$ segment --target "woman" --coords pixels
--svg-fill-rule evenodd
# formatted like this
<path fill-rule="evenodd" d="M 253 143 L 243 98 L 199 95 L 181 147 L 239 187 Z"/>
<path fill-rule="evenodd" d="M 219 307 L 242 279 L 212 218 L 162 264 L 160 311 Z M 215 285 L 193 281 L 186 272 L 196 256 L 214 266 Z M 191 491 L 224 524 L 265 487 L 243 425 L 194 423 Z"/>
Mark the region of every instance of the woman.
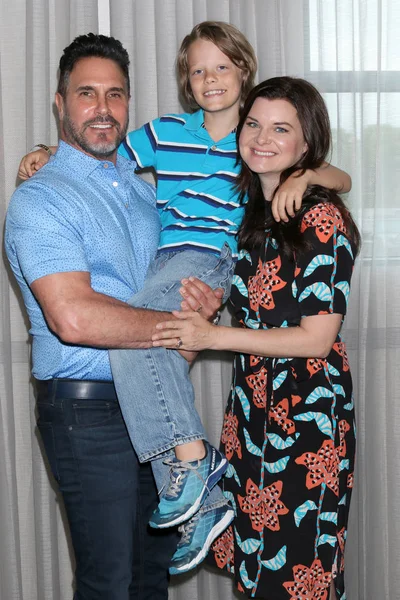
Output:
<path fill-rule="evenodd" d="M 303 200 L 303 207 L 288 224 L 273 222 L 270 206 L 275 190 L 294 170 L 315 169 L 324 162 L 330 146 L 329 118 L 323 99 L 312 85 L 301 79 L 279 77 L 262 82 L 250 93 L 243 110 L 237 132 L 242 167 L 238 185 L 243 199 L 248 192 L 249 200 L 239 235 L 240 252 L 231 294 L 231 302 L 241 328 L 213 326 L 196 313 L 173 313 L 180 320 L 161 323 L 153 344 L 174 347 L 180 339 L 186 350 L 216 349 L 236 351 L 232 390 L 227 406 L 222 435 L 222 446 L 230 464 L 224 483 L 225 494 L 233 503 L 236 513 L 235 524 L 213 544 L 213 555 L 218 566 L 234 573 L 239 590 L 249 597 L 272 600 L 297 599 L 331 600 L 344 597 L 343 556 L 353 475 L 355 443 L 351 377 L 345 347 L 339 333 L 346 310 L 353 264 L 360 242 L 358 230 L 339 196 L 334 192 L 318 186 L 311 186 Z"/>

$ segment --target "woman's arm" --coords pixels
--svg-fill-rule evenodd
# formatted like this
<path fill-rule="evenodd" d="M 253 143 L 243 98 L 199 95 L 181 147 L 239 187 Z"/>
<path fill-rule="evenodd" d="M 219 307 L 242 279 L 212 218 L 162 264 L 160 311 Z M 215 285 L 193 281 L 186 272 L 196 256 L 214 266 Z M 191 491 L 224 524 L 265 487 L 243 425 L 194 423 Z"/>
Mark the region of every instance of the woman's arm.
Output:
<path fill-rule="evenodd" d="M 335 190 L 341 193 L 347 193 L 351 188 L 351 178 L 347 173 L 336 167 L 325 162 L 322 166 L 314 170 L 308 169 L 302 176 L 297 172 L 293 173 L 278 189 L 273 199 L 271 210 L 276 221 L 282 221 L 287 222 L 289 218 L 294 216 L 296 210 L 300 209 L 303 196 L 308 186 L 313 185 L 319 185 L 326 188 Z"/>
<path fill-rule="evenodd" d="M 342 314 L 315 315 L 302 318 L 299 326 L 287 328 L 275 328 L 267 330 L 254 330 L 213 325 L 196 313 L 174 311 L 173 315 L 179 320 L 163 322 L 156 325 L 157 333 L 152 336 L 153 346 L 160 346 L 169 347 L 176 342 L 177 337 L 182 340 L 184 350 L 199 351 L 204 349 L 225 350 L 268 357 L 285 358 L 304 357 L 325 358 L 331 350 L 341 326 Z"/>

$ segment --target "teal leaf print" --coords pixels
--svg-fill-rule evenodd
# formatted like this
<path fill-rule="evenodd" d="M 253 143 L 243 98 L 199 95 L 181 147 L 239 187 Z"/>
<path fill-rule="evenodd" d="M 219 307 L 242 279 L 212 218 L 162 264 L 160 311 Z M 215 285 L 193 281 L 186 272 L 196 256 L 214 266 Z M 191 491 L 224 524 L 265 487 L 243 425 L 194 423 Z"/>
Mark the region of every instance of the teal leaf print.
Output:
<path fill-rule="evenodd" d="M 345 391 L 342 385 L 338 384 L 333 384 L 333 388 L 336 395 L 342 395 L 344 398 L 345 396 Z"/>
<path fill-rule="evenodd" d="M 249 421 L 250 415 L 250 404 L 248 399 L 243 390 L 240 386 L 236 386 L 235 389 L 235 393 L 236 395 L 239 399 L 241 403 L 246 420 Z"/>
<path fill-rule="evenodd" d="M 241 579 L 246 588 L 250 588 L 254 587 L 255 584 L 256 583 L 249 579 L 246 568 L 245 563 L 245 561 L 242 561 L 239 571 Z"/>
<path fill-rule="evenodd" d="M 243 354 L 241 354 L 240 357 L 241 366 L 243 373 L 245 370 L 245 358 Z"/>
<path fill-rule="evenodd" d="M 284 440 L 279 435 L 271 433 L 268 433 L 267 435 L 269 443 L 271 443 L 271 444 L 275 449 L 282 450 L 286 449 L 290 447 L 295 443 L 295 439 L 289 436 Z M 297 433 L 295 437 L 296 437 L 296 440 L 300 434 Z"/>
<path fill-rule="evenodd" d="M 352 394 L 351 398 L 351 402 L 344 405 L 344 409 L 349 410 L 353 410 L 354 406 L 354 395 Z M 356 432 L 355 429 L 355 422 L 354 425 L 354 433 Z"/>
<path fill-rule="evenodd" d="M 256 320 L 248 318 L 245 318 L 245 323 L 247 327 L 252 329 L 256 329 L 256 330 L 260 328 L 260 322 Z"/>
<path fill-rule="evenodd" d="M 251 264 L 252 264 L 251 256 L 249 252 L 246 250 L 242 249 L 239 253 L 238 260 L 240 260 L 244 258 Z"/>
<path fill-rule="evenodd" d="M 327 363 L 329 373 L 332 375 L 337 377 L 341 375 L 340 374 L 338 370 L 329 363 Z"/>
<path fill-rule="evenodd" d="M 234 477 L 235 480 L 240 487 L 241 485 L 241 483 L 236 470 L 234 466 L 230 463 L 227 470 L 225 474 L 225 477 L 229 478 Z"/>
<path fill-rule="evenodd" d="M 297 415 L 293 417 L 294 420 L 310 422 L 314 419 L 316 423 L 321 432 L 326 435 L 333 440 L 333 435 L 331 422 L 326 415 L 322 413 L 312 412 L 308 412 Z"/>
<path fill-rule="evenodd" d="M 296 526 L 299 527 L 300 524 L 304 516 L 306 515 L 309 510 L 313 510 L 317 509 L 317 505 L 312 501 L 311 500 L 307 500 L 294 511 L 294 517 Z"/>
<path fill-rule="evenodd" d="M 320 514 L 320 519 L 324 521 L 327 521 L 332 522 L 335 524 L 337 524 L 337 513 L 335 512 L 324 512 Z"/>
<path fill-rule="evenodd" d="M 314 389 L 312 393 L 306 398 L 305 403 L 306 404 L 311 404 L 315 402 L 320 398 L 327 398 L 334 397 L 334 393 L 332 391 L 327 388 L 320 386 L 318 386 L 318 387 Z"/>
<path fill-rule="evenodd" d="M 278 389 L 282 384 L 285 380 L 287 376 L 288 371 L 282 371 L 278 376 L 273 379 L 273 389 L 274 391 Z"/>
<path fill-rule="evenodd" d="M 285 363 L 290 359 L 286 358 L 281 358 L 276 361 L 277 366 L 279 364 L 283 364 Z"/>
<path fill-rule="evenodd" d="M 339 235 L 338 239 L 337 240 L 337 247 L 343 246 L 347 249 L 350 254 L 351 257 L 354 258 L 353 255 L 352 249 L 350 244 L 346 237 L 342 236 L 344 235 Z"/>
<path fill-rule="evenodd" d="M 314 257 L 307 267 L 304 272 L 304 278 L 307 277 L 314 272 L 317 267 L 322 266 L 330 265 L 334 263 L 334 259 L 332 256 L 328 255 L 316 255 L 318 256 Z"/>
<path fill-rule="evenodd" d="M 265 561 L 261 561 L 261 564 L 266 568 L 270 570 L 276 571 L 283 567 L 286 563 L 286 554 L 287 546 L 283 546 L 276 555 L 276 556 L 270 559 Z"/>
<path fill-rule="evenodd" d="M 293 280 L 292 285 L 292 295 L 295 299 L 297 296 L 298 289 L 297 285 L 296 280 Z"/>
<path fill-rule="evenodd" d="M 259 448 L 252 442 L 250 437 L 249 434 L 245 428 L 243 428 L 243 432 L 245 437 L 246 446 L 249 452 L 256 456 L 262 456 L 262 452 L 260 448 Z"/>
<path fill-rule="evenodd" d="M 235 499 L 232 492 L 223 490 L 223 494 L 224 496 L 230 503 L 231 504 L 235 514 L 236 517 L 237 515 L 237 508 Z"/>
<path fill-rule="evenodd" d="M 348 282 L 346 281 L 342 281 L 335 284 L 334 287 L 342 292 L 344 296 L 346 301 L 346 306 L 347 304 L 350 291 L 350 287 Z"/>
<path fill-rule="evenodd" d="M 339 465 L 339 469 L 340 473 L 341 471 L 346 469 L 347 471 L 349 468 L 350 464 L 348 459 L 342 459 Z"/>
<path fill-rule="evenodd" d="M 258 550 L 259 547 L 261 543 L 261 539 L 249 538 L 242 542 L 242 541 L 236 528 L 235 526 L 234 530 L 235 536 L 238 544 L 242 551 L 246 554 L 251 554 Z"/>
<path fill-rule="evenodd" d="M 323 544 L 327 543 L 334 547 L 335 546 L 337 542 L 337 538 L 335 536 L 327 535 L 329 534 L 324 534 L 320 536 L 317 543 L 318 546 Z"/>
<path fill-rule="evenodd" d="M 234 275 L 233 279 L 232 280 L 232 285 L 236 287 L 239 291 L 241 295 L 247 298 L 248 296 L 248 291 L 243 281 L 238 275 Z"/>
<path fill-rule="evenodd" d="M 263 462 L 264 467 L 271 473 L 278 473 L 283 471 L 286 467 L 290 457 L 286 456 L 275 462 L 271 463 Z"/>
<path fill-rule="evenodd" d="M 328 285 L 322 282 L 318 282 L 306 287 L 302 293 L 299 298 L 299 302 L 300 302 L 307 298 L 312 292 L 320 301 L 331 301 L 332 297 L 331 291 Z"/>
<path fill-rule="evenodd" d="M 347 495 L 346 492 L 338 503 L 340 505 L 346 505 L 347 501 Z"/>

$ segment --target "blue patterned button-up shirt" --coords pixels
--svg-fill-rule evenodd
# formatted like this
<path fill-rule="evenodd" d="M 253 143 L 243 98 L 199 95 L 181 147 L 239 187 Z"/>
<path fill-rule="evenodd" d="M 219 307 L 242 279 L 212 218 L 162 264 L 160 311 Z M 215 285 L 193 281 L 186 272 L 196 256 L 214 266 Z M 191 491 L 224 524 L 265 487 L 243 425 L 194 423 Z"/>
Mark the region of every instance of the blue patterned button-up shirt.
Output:
<path fill-rule="evenodd" d="M 33 374 L 37 379 L 62 378 L 108 380 L 112 378 L 107 350 L 65 344 L 49 330 L 40 307 L 30 289 L 32 282 L 41 277 L 60 272 L 83 271 L 90 273 L 92 289 L 125 302 L 142 287 L 149 263 L 153 259 L 158 245 L 160 226 L 156 205 L 154 188 L 135 175 L 132 163 L 119 156 L 116 165 L 109 161 L 99 161 L 61 142 L 55 157 L 31 179 L 20 186 L 11 197 L 6 223 L 6 250 L 12 269 L 21 289 L 31 324 L 30 332 L 33 337 Z"/>

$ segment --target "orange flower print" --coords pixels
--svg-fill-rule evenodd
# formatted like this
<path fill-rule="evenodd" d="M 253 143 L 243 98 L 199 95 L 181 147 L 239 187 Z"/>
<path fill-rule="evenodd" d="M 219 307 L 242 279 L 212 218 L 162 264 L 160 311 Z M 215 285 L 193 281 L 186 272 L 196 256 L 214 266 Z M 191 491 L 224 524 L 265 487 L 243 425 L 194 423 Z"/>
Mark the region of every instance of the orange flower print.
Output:
<path fill-rule="evenodd" d="M 260 258 L 257 270 L 256 275 L 249 278 L 248 283 L 248 289 L 250 305 L 251 309 L 255 311 L 259 310 L 260 306 L 268 310 L 275 308 L 275 303 L 273 297 L 273 292 L 281 289 L 287 284 L 277 274 L 281 267 L 281 258 L 279 257 L 263 264 Z"/>
<path fill-rule="evenodd" d="M 341 573 L 344 569 L 344 549 L 345 547 L 346 531 L 344 526 L 340 531 L 337 532 L 337 535 L 341 559 L 339 569 Z"/>
<path fill-rule="evenodd" d="M 293 421 L 287 418 L 289 411 L 289 402 L 287 398 L 286 398 L 281 401 L 275 406 L 271 406 L 269 413 L 270 418 L 272 418 L 283 430 L 287 435 L 292 435 L 295 431 L 295 425 Z"/>
<path fill-rule="evenodd" d="M 224 445 L 224 452 L 228 460 L 230 460 L 235 452 L 236 452 L 240 460 L 242 457 L 242 453 L 241 444 L 237 436 L 238 426 L 238 420 L 237 416 L 232 413 L 234 412 L 225 413 L 223 428 L 222 430 L 221 441 Z"/>
<path fill-rule="evenodd" d="M 331 572 L 324 572 L 320 559 L 315 559 L 310 568 L 304 565 L 296 565 L 293 569 L 293 573 L 294 581 L 285 582 L 283 585 L 290 595 L 290 600 L 328 600 L 329 588 L 332 578 Z"/>
<path fill-rule="evenodd" d="M 267 374 L 267 369 L 263 366 L 258 373 L 253 373 L 245 378 L 248 385 L 253 391 L 253 403 L 259 408 L 266 408 L 266 396 Z"/>
<path fill-rule="evenodd" d="M 298 464 L 302 464 L 309 469 L 306 478 L 306 488 L 311 489 L 324 483 L 338 496 L 338 486 L 339 464 L 338 456 L 332 440 L 324 441 L 317 454 L 310 452 L 306 452 L 294 460 Z"/>
<path fill-rule="evenodd" d="M 345 457 L 346 455 L 346 446 L 345 437 L 346 433 L 350 430 L 350 425 L 347 421 L 343 420 L 341 420 L 338 425 L 339 432 L 340 444 L 338 449 L 338 453 L 340 457 Z"/>
<path fill-rule="evenodd" d="M 211 548 L 214 553 L 214 556 L 217 566 L 222 569 L 229 563 L 233 562 L 234 556 L 234 542 L 233 529 L 231 525 L 222 535 L 218 537 L 216 541 L 213 544 Z"/>
<path fill-rule="evenodd" d="M 253 529 L 260 532 L 265 528 L 275 531 L 280 530 L 279 515 L 283 515 L 289 512 L 286 506 L 280 500 L 283 485 L 283 481 L 278 481 L 267 487 L 260 490 L 254 482 L 249 478 L 246 484 L 246 497 L 238 496 L 238 500 L 242 511 L 249 514 Z"/>
<path fill-rule="evenodd" d="M 328 241 L 333 235 L 335 227 L 345 235 L 347 232 L 341 213 L 335 206 L 322 203 L 319 203 L 306 213 L 302 220 L 301 227 L 302 234 L 308 227 L 314 227 L 318 240 L 324 243 Z"/>
<path fill-rule="evenodd" d="M 342 367 L 345 372 L 349 370 L 349 365 L 348 358 L 345 345 L 343 342 L 338 342 L 333 345 L 333 350 L 335 350 L 343 359 L 343 365 Z"/>
<path fill-rule="evenodd" d="M 322 369 L 324 365 L 324 361 L 320 359 L 308 359 L 307 362 L 307 369 L 311 377 L 316 373 Z"/>

